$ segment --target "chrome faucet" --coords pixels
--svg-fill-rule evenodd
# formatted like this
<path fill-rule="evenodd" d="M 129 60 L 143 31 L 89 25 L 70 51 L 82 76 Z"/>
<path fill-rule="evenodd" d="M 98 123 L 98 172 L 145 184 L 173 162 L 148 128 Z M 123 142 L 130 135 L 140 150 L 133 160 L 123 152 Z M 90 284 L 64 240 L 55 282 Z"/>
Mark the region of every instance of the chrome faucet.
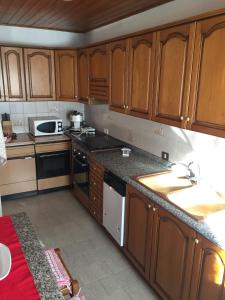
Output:
<path fill-rule="evenodd" d="M 195 184 L 199 184 L 200 180 L 200 168 L 199 164 L 193 161 L 191 161 L 191 162 L 187 164 L 180 162 L 177 163 L 173 163 L 172 162 L 171 167 L 175 165 L 181 165 L 185 167 L 187 172 L 186 175 L 186 176 L 191 182 Z M 193 168 L 192 166 L 194 166 L 194 170 Z M 197 170 L 196 172 L 196 168 L 197 166 Z M 197 173 L 199 174 L 196 174 Z"/>

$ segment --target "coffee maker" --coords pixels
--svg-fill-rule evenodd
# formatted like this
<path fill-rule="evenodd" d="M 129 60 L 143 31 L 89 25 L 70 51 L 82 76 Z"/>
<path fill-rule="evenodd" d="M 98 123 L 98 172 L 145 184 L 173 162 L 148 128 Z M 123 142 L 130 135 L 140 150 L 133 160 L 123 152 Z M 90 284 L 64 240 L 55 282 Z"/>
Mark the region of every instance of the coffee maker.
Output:
<path fill-rule="evenodd" d="M 71 130 L 76 132 L 80 132 L 81 128 L 83 124 L 83 114 L 77 111 L 73 111 L 70 115 L 71 126 Z"/>

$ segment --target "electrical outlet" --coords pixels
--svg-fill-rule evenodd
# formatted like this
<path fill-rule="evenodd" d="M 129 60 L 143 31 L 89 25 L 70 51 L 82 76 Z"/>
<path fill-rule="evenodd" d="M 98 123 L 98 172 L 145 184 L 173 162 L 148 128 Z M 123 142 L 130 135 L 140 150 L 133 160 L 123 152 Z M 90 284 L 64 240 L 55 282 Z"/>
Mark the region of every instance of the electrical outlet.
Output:
<path fill-rule="evenodd" d="M 154 131 L 155 135 L 164 136 L 164 131 L 162 127 L 158 127 L 160 128 L 156 128 Z"/>
<path fill-rule="evenodd" d="M 169 161 L 169 153 L 168 152 L 162 151 L 161 154 L 161 158 L 167 161 Z"/>
<path fill-rule="evenodd" d="M 109 133 L 109 129 L 108 128 L 104 128 L 104 132 L 107 136 Z"/>

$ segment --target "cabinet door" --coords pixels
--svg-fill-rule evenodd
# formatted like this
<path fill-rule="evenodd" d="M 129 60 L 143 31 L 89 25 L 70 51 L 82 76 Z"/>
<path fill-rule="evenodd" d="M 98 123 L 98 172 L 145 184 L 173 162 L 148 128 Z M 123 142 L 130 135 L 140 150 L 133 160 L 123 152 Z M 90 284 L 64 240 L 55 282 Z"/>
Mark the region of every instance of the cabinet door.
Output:
<path fill-rule="evenodd" d="M 0 59 L 0 101 L 5 101 L 5 95 L 4 91 L 3 78 L 2 69 L 2 65 L 1 56 Z"/>
<path fill-rule="evenodd" d="M 195 24 L 187 24 L 185 25 L 179 26 L 164 30 L 157 33 L 156 60 L 155 85 L 153 109 L 153 120 L 158 122 L 180 127 L 185 127 L 188 110 L 188 104 L 190 92 L 191 70 L 193 58 L 195 31 Z"/>
<path fill-rule="evenodd" d="M 122 41 L 117 41 L 110 44 L 109 49 L 109 71 L 110 69 L 109 76 L 109 89 L 110 109 L 119 112 L 125 112 L 127 103 L 128 73 L 128 40 L 120 40 Z"/>
<path fill-rule="evenodd" d="M 189 115 L 191 119 L 189 126 L 190 129 L 218 136 L 225 137 L 225 107 L 224 103 L 225 95 L 225 86 L 224 82 L 225 74 L 225 17 L 223 14 L 222 16 L 211 18 L 197 23 L 196 37 L 195 54 L 194 58 L 192 82 L 191 97 L 191 103 L 189 111 Z"/>
<path fill-rule="evenodd" d="M 7 47 L 1 47 L 2 61 L 3 72 L 5 91 L 5 95 L 6 101 L 25 101 L 26 99 L 25 83 L 24 76 L 24 69 L 23 52 L 22 48 Z"/>
<path fill-rule="evenodd" d="M 89 71 L 90 97 L 100 100 L 108 101 L 108 56 L 107 45 L 101 45 L 99 46 L 90 48 L 89 51 Z"/>
<path fill-rule="evenodd" d="M 55 53 L 55 61 L 56 83 L 56 87 L 57 99 L 62 100 L 68 100 L 72 101 L 77 99 L 77 62 L 76 51 L 70 50 L 56 50 Z"/>
<path fill-rule="evenodd" d="M 194 260 L 192 281 L 190 299 L 193 300 L 225 300 L 225 251 L 216 246 L 203 237 L 199 237 L 196 241 L 196 246 Z"/>
<path fill-rule="evenodd" d="M 152 253 L 152 263 L 150 275 L 150 282 L 153 288 L 158 292 L 162 299 L 175 300 L 184 300 L 188 299 L 190 285 L 192 265 L 194 250 L 194 244 L 195 232 L 166 211 L 159 209 L 154 216 L 154 222 L 155 226 L 154 231 L 154 243 Z"/>
<path fill-rule="evenodd" d="M 155 37 L 156 37 L 154 33 L 148 34 L 132 38 L 131 42 L 130 57 L 130 80 L 129 78 L 130 83 L 129 94 L 128 113 L 135 116 L 145 118 L 149 118 L 151 112 L 151 108 L 153 93 L 153 82 L 154 68 L 155 58 L 154 60 L 155 52 Z"/>
<path fill-rule="evenodd" d="M 82 49 L 77 51 L 77 60 L 78 86 L 78 95 L 79 99 L 87 99 L 89 96 L 89 75 L 88 58 L 88 54 L 86 49 Z"/>
<path fill-rule="evenodd" d="M 151 248 L 152 232 L 153 218 L 152 205 L 149 199 L 139 192 L 132 187 L 128 186 L 126 202 L 126 224 L 125 251 L 127 255 L 140 272 L 147 278 L 149 270 L 149 262 L 151 255 Z"/>
<path fill-rule="evenodd" d="M 30 49 L 24 49 L 25 61 L 25 69 L 27 92 L 28 100 L 55 100 L 56 97 L 55 92 L 55 81 L 54 58 L 54 50 Z"/>

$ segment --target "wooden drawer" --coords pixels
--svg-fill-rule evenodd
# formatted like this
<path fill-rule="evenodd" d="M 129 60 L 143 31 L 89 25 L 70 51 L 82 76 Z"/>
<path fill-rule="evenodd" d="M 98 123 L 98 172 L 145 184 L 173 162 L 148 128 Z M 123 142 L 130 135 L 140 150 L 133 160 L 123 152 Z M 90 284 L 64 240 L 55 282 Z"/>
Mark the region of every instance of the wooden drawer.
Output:
<path fill-rule="evenodd" d="M 26 146 L 22 146 L 8 147 L 6 148 L 7 158 L 19 157 L 30 156 L 34 156 L 35 152 L 34 150 L 34 146 L 33 145 L 30 145 Z"/>
<path fill-rule="evenodd" d="M 71 185 L 71 176 L 69 175 L 64 175 L 66 176 L 61 176 L 44 179 L 39 179 L 38 182 L 38 190 L 42 190 L 67 186 Z"/>
<path fill-rule="evenodd" d="M 37 153 L 45 153 L 50 152 L 61 151 L 70 150 L 71 148 L 71 143 L 69 142 L 61 142 L 59 143 L 53 143 L 39 144 L 35 145 L 36 154 Z"/>
<path fill-rule="evenodd" d="M 35 180 L 30 180 L 32 181 L 20 182 L 14 183 L 2 185 L 0 185 L 0 195 L 5 196 L 10 195 L 27 192 L 36 191 L 37 189 L 37 181 Z"/>

